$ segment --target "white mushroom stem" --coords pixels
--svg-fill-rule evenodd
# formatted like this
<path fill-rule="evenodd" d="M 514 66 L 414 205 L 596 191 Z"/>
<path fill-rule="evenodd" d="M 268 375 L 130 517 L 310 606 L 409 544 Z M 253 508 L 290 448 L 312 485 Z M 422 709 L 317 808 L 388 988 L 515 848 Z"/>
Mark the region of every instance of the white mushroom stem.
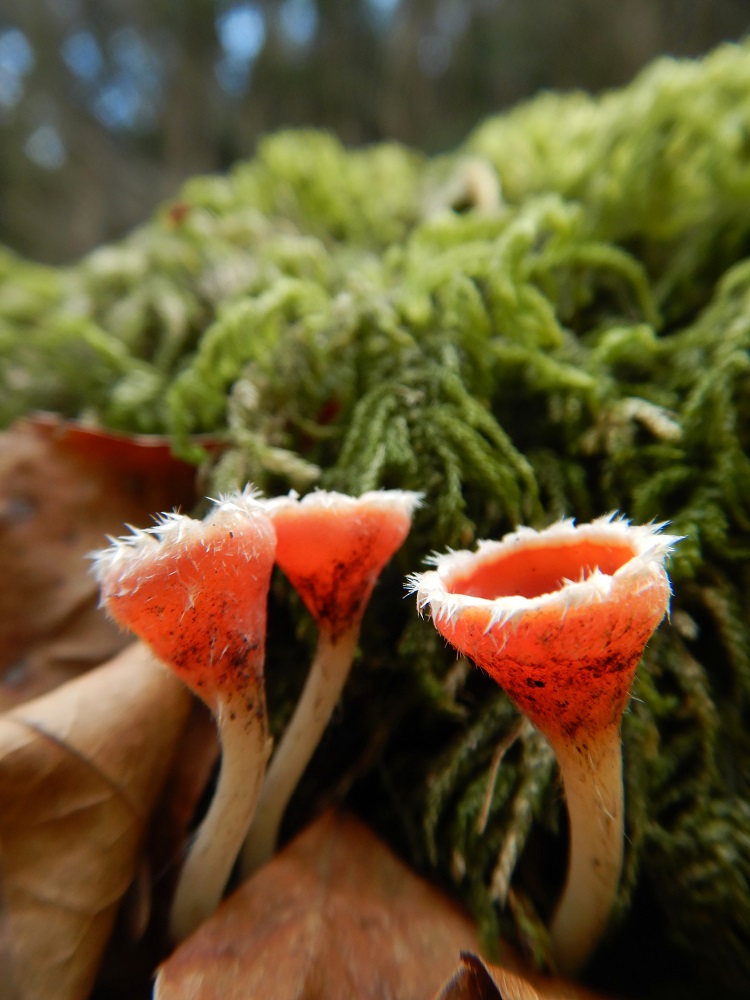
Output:
<path fill-rule="evenodd" d="M 269 748 L 264 704 L 248 714 L 236 712 L 224 702 L 219 708 L 217 720 L 222 751 L 221 764 L 217 787 L 209 809 L 197 833 L 180 875 L 172 906 L 170 922 L 170 935 L 176 944 L 190 935 L 218 906 L 254 814 L 262 782 Z"/>
<path fill-rule="evenodd" d="M 243 877 L 252 874 L 274 854 L 282 819 L 289 801 L 320 740 L 340 697 L 352 663 L 361 627 L 358 621 L 335 639 L 323 630 L 319 632 L 316 650 L 305 685 L 291 719 L 273 756 L 264 781 L 255 817 L 242 852 L 241 869 Z"/>
<path fill-rule="evenodd" d="M 549 929 L 559 971 L 570 976 L 581 969 L 595 948 L 607 925 L 616 896 L 622 869 L 624 822 L 621 737 L 616 724 L 576 744 L 557 742 L 554 747 L 560 765 L 567 803 L 570 832 L 569 864 L 565 885 Z"/>

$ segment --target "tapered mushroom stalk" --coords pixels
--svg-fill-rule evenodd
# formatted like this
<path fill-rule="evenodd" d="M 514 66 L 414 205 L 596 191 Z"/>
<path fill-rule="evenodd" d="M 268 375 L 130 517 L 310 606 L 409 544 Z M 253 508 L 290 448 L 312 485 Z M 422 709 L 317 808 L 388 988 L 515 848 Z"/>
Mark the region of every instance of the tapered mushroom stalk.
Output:
<path fill-rule="evenodd" d="M 112 618 L 132 631 L 206 703 L 215 715 L 222 749 L 221 769 L 214 798 L 198 831 L 179 878 L 172 909 L 170 932 L 176 942 L 188 936 L 218 905 L 252 818 L 269 753 L 263 670 L 268 592 L 275 551 L 275 534 L 271 520 L 250 491 L 220 499 L 203 522 L 177 514 L 162 515 L 155 526 L 122 538 L 94 556 L 94 570 L 101 587 L 102 601 Z"/>
<path fill-rule="evenodd" d="M 269 766 L 255 818 L 243 852 L 242 869 L 245 875 L 255 870 L 273 854 L 285 808 L 318 743 L 344 687 L 356 649 L 362 618 L 378 575 L 408 534 L 419 495 L 408 491 L 371 491 L 357 498 L 333 492 L 316 491 L 300 500 L 295 494 L 266 502 L 277 533 L 276 561 L 300 595 L 318 626 L 317 646 L 302 694 Z"/>
<path fill-rule="evenodd" d="M 605 930 L 617 892 L 623 859 L 623 791 L 620 725 L 634 675 L 647 641 L 668 610 L 670 585 L 663 563 L 676 537 L 661 533 L 662 525 L 632 526 L 627 520 L 610 516 L 579 527 L 568 519 L 540 532 L 522 528 L 498 542 L 481 542 L 477 552 L 454 552 L 435 560 L 435 569 L 410 579 L 420 612 L 429 607 L 436 629 L 454 646 L 490 674 L 548 739 L 559 761 L 569 814 L 570 856 L 566 882 L 550 928 L 553 948 L 561 971 L 573 973 L 584 965 Z"/>

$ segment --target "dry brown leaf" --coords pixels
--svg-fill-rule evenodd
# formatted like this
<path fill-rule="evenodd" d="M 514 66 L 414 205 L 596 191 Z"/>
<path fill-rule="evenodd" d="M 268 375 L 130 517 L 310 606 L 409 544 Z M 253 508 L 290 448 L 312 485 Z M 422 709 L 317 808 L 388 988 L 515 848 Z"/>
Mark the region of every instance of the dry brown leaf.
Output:
<path fill-rule="evenodd" d="M 23 420 L 0 435 L 0 551 L 3 563 L 0 578 L 0 672 L 5 672 L 0 685 L 0 710 L 41 694 L 119 651 L 126 641 L 114 626 L 96 613 L 97 588 L 88 571 L 85 553 L 106 543 L 105 534 L 121 534 L 123 523 L 147 524 L 153 513 L 192 500 L 194 469 L 172 458 L 165 440 L 107 434 L 50 416 Z"/>
<path fill-rule="evenodd" d="M 555 978 L 547 978 L 534 974 L 522 974 L 504 967 L 489 965 L 475 954 L 464 952 L 461 956 L 461 964 L 459 968 L 436 996 L 434 1000 L 603 1000 L 581 986 Z"/>
<path fill-rule="evenodd" d="M 191 697 L 180 681 L 153 660 L 146 648 L 136 643 L 106 665 L 0 717 L 0 837 L 6 928 L 20 993 L 24 1000 L 80 1000 L 88 996 L 121 899 L 134 877 L 144 830 L 171 764 L 173 753 L 191 705 Z"/>
<path fill-rule="evenodd" d="M 327 812 L 224 902 L 216 913 L 161 966 L 153 1000 L 353 1000 L 382 1000 L 385 996 L 407 1000 L 428 1000 L 449 974 L 461 949 L 478 947 L 473 923 L 445 896 L 416 875 L 362 824 L 343 813 Z"/>

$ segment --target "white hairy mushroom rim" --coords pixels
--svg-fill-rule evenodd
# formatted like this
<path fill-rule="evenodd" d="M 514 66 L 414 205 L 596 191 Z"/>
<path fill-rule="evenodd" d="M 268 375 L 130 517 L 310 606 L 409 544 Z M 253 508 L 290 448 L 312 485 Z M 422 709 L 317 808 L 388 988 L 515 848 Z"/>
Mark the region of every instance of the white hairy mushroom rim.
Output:
<path fill-rule="evenodd" d="M 171 669 L 206 703 L 215 716 L 222 750 L 221 767 L 216 791 L 209 809 L 198 830 L 179 877 L 171 912 L 170 933 L 176 943 L 188 936 L 217 907 L 253 816 L 269 751 L 263 666 L 265 651 L 267 599 L 275 550 L 275 532 L 270 518 L 252 490 L 242 492 L 220 497 L 203 522 L 177 513 L 160 515 L 154 526 L 113 541 L 109 548 L 93 554 L 93 570 L 100 584 L 102 602 L 113 619 L 143 640 L 161 662 Z"/>
<path fill-rule="evenodd" d="M 458 650 L 487 672 L 548 739 L 559 761 L 569 814 L 570 850 L 566 882 L 550 928 L 553 949 L 561 972 L 575 973 L 586 963 L 606 928 L 619 885 L 623 858 L 624 812 L 620 726 L 635 672 L 647 641 L 668 611 L 671 591 L 664 560 L 679 537 L 663 534 L 664 525 L 634 526 L 625 518 L 609 515 L 580 526 L 567 519 L 541 531 L 523 527 L 497 541 L 480 542 L 476 552 L 454 552 L 433 558 L 434 569 L 409 578 L 421 614 L 429 608 L 436 629 Z"/>

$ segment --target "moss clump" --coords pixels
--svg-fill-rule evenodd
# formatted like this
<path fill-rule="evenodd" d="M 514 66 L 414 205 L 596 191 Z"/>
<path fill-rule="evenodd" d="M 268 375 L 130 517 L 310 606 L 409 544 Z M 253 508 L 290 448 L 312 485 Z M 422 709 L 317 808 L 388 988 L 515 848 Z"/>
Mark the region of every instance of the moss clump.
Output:
<path fill-rule="evenodd" d="M 668 519 L 686 538 L 673 558 L 674 618 L 648 648 L 625 726 L 629 843 L 618 925 L 609 939 L 614 981 L 646 997 L 646 980 L 629 982 L 630 943 L 647 923 L 659 948 L 651 995 L 704 996 L 708 980 L 723 995 L 745 996 L 750 986 L 750 786 L 750 91 L 750 45 L 723 47 L 701 62 L 659 61 L 625 90 L 600 97 L 546 95 L 482 125 L 455 154 L 431 161 L 393 144 L 349 153 L 327 134 L 294 131 L 265 139 L 255 159 L 223 178 L 197 178 L 150 222 L 118 245 L 100 249 L 67 271 L 37 267 L 6 254 L 0 260 L 0 418 L 5 422 L 35 405 L 96 419 L 113 428 L 170 433 L 176 450 L 203 463 L 215 490 L 251 480 L 270 493 L 317 485 L 356 493 L 379 486 L 424 490 L 428 498 L 411 537 L 376 592 L 342 711 L 296 800 L 292 825 L 315 799 L 344 790 L 418 864 L 457 888 L 487 921 L 513 930 L 508 910 L 496 904 L 511 877 L 543 914 L 553 903 L 564 865 L 564 829 L 554 768 L 535 734 L 523 730 L 496 774 L 493 751 L 518 720 L 484 677 L 459 665 L 401 597 L 401 580 L 430 551 L 499 535 L 523 521 L 539 527 L 564 514 L 584 520 L 616 508 L 638 521 Z M 300 621 L 298 636 L 270 637 L 269 660 L 299 661 L 311 627 L 280 581 L 271 619 Z M 273 669 L 268 699 L 282 721 L 296 677 Z M 226 445 L 218 458 L 207 459 L 193 439 L 209 431 Z"/>

